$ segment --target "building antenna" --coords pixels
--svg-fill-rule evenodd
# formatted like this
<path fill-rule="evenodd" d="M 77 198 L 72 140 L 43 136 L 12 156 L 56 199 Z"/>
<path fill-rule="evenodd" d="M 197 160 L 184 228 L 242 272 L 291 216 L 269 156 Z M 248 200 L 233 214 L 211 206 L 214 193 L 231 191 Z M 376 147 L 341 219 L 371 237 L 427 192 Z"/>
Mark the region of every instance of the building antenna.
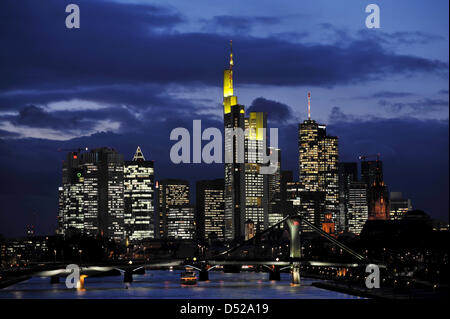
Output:
<path fill-rule="evenodd" d="M 308 98 L 308 120 L 312 119 L 311 118 L 311 113 L 310 104 L 311 92 L 308 92 L 307 96 Z"/>
<path fill-rule="evenodd" d="M 230 40 L 230 70 L 231 70 L 234 64 L 233 60 L 232 45 L 232 40 Z"/>

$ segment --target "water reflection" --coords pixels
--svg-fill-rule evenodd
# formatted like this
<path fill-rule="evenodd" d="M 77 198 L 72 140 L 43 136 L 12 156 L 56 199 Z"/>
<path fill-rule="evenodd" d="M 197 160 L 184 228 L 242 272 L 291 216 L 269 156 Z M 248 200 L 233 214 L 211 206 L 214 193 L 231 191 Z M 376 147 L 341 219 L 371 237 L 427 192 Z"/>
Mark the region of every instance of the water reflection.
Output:
<path fill-rule="evenodd" d="M 50 278 L 34 278 L 0 290 L 0 298 L 126 298 L 191 298 L 195 299 L 224 298 L 246 299 L 251 298 L 324 299 L 358 298 L 347 294 L 330 291 L 311 286 L 311 282 L 318 281 L 302 277 L 301 286 L 290 284 L 290 275 L 285 273 L 281 274 L 281 281 L 269 281 L 267 273 L 242 272 L 237 274 L 225 273 L 217 271 L 211 271 L 209 275 L 209 281 L 198 283 L 192 286 L 180 286 L 180 271 L 151 270 L 142 275 L 133 275 L 133 283 L 124 283 L 122 276 L 98 277 L 86 277 L 83 290 L 67 289 L 63 280 L 56 284 L 50 284 Z"/>

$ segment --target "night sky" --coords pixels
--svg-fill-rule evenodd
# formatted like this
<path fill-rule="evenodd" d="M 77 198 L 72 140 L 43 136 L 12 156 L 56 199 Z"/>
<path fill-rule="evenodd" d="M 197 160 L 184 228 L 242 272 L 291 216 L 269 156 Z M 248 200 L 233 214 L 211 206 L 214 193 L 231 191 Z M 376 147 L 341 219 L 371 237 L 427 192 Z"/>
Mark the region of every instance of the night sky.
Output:
<path fill-rule="evenodd" d="M 139 144 L 146 158 L 155 161 L 156 178 L 182 178 L 191 181 L 223 177 L 223 164 L 172 164 L 169 157 L 170 147 L 175 143 L 169 140 L 170 131 L 178 126 L 192 130 L 192 119 L 202 119 L 202 127 L 223 127 L 222 94 L 222 73 L 228 62 L 229 40 L 233 39 L 235 94 L 247 110 L 268 111 L 270 127 L 279 127 L 282 168 L 292 170 L 297 177 L 297 124 L 305 119 L 307 110 L 306 93 L 311 90 L 312 118 L 327 125 L 328 134 L 339 136 L 340 161 L 358 161 L 358 155 L 380 153 L 384 164 L 385 181 L 391 191 L 399 191 L 412 200 L 413 207 L 425 211 L 435 218 L 448 220 L 449 204 L 449 66 L 448 1 L 324 1 L 246 1 L 238 0 L 216 1 L 178 1 L 2 0 L 0 4 L 0 193 L 0 233 L 7 237 L 24 235 L 26 224 L 32 223 L 36 215 L 37 234 L 54 233 L 57 211 L 57 189 L 61 182 L 62 161 L 66 153 L 57 149 L 112 146 L 130 160 Z M 381 11 L 381 29 L 365 28 L 365 6 L 377 2 Z M 81 11 L 81 29 L 65 28 L 65 7 L 70 3 L 78 4 Z"/>

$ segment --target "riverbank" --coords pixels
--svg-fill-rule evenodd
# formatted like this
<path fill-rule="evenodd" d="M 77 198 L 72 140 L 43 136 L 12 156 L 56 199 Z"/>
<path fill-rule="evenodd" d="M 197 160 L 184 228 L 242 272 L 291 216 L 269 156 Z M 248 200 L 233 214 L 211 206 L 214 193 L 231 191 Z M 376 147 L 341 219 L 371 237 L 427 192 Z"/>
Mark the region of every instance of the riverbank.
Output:
<path fill-rule="evenodd" d="M 337 283 L 332 281 L 325 281 L 321 282 L 313 282 L 312 285 L 316 287 L 333 291 L 371 299 L 384 300 L 399 300 L 422 299 L 435 299 L 440 300 L 449 298 L 448 291 L 434 291 L 422 289 L 416 289 L 406 292 L 402 292 L 396 291 L 392 288 L 386 288 L 370 289 L 363 287 L 346 284 Z"/>

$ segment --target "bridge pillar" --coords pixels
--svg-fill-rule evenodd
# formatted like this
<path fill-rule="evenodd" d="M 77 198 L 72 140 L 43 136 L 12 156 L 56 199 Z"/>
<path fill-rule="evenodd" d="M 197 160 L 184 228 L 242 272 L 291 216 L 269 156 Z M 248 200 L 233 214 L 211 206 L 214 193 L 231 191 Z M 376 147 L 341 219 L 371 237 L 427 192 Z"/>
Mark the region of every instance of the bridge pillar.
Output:
<path fill-rule="evenodd" d="M 291 266 L 291 270 L 292 284 L 299 285 L 300 285 L 300 263 L 298 262 L 294 262 Z"/>
<path fill-rule="evenodd" d="M 269 280 L 274 280 L 279 281 L 280 279 L 280 272 L 279 267 L 274 266 L 269 269 Z"/>
<path fill-rule="evenodd" d="M 287 223 L 289 228 L 290 240 L 290 258 L 301 258 L 301 251 L 300 234 L 301 220 L 299 217 L 295 216 L 288 219 L 287 218 Z"/>
<path fill-rule="evenodd" d="M 56 284 L 60 282 L 60 280 L 59 276 L 55 275 L 56 276 L 51 276 L 50 279 L 50 284 Z"/>
<path fill-rule="evenodd" d="M 125 269 L 124 276 L 124 281 L 125 283 L 129 283 L 133 282 L 133 271 L 131 269 L 127 269 L 126 271 Z"/>
<path fill-rule="evenodd" d="M 294 259 L 291 265 L 291 270 L 292 284 L 299 285 L 300 283 L 300 262 L 295 260 L 301 259 L 301 249 L 300 234 L 301 220 L 299 216 L 295 216 L 287 219 L 287 223 L 289 228 L 290 240 L 290 258 Z"/>

